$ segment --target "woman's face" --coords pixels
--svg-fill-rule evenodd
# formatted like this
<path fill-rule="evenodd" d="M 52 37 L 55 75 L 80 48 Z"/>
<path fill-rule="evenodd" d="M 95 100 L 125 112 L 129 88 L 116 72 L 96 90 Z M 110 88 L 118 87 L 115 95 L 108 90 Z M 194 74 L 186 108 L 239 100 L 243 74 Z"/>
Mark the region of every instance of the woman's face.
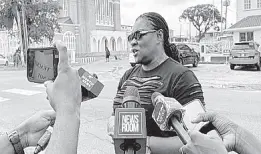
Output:
<path fill-rule="evenodd" d="M 157 32 L 153 27 L 151 24 L 151 22 L 146 19 L 142 18 L 139 18 L 135 23 L 133 27 L 132 33 L 129 35 L 128 40 L 131 46 L 131 50 L 133 53 L 136 63 L 147 65 L 154 59 L 156 50 L 156 46 L 158 41 L 157 36 Z"/>

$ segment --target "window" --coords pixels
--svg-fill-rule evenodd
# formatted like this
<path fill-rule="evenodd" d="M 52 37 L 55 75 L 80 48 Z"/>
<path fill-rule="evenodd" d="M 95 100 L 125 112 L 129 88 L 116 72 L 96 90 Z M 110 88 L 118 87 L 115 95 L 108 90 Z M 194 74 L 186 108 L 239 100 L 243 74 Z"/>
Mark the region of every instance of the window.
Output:
<path fill-rule="evenodd" d="M 246 10 L 251 9 L 251 0 L 244 0 L 244 9 Z"/>
<path fill-rule="evenodd" d="M 63 38 L 64 43 L 65 41 L 66 46 L 68 49 L 69 50 L 75 50 L 76 48 L 75 36 L 72 32 L 68 31 L 64 33 Z"/>
<path fill-rule="evenodd" d="M 257 0 L 257 8 L 261 8 L 261 0 Z"/>
<path fill-rule="evenodd" d="M 240 42 L 245 41 L 246 41 L 246 37 L 245 33 L 240 33 Z"/>
<path fill-rule="evenodd" d="M 239 36 L 240 34 L 239 38 L 240 40 L 239 39 L 240 42 L 247 41 L 253 41 L 254 40 L 253 33 L 254 32 L 246 32 L 244 33 L 240 33 Z"/>
<path fill-rule="evenodd" d="M 68 16 L 69 14 L 68 13 L 69 9 L 68 0 L 64 0 L 63 2 L 63 6 L 64 16 Z"/>
<path fill-rule="evenodd" d="M 95 9 L 96 23 L 100 22 L 99 21 L 99 5 L 98 0 L 95 0 Z"/>
<path fill-rule="evenodd" d="M 253 41 L 254 40 L 253 37 L 253 32 L 247 32 L 247 41 Z"/>

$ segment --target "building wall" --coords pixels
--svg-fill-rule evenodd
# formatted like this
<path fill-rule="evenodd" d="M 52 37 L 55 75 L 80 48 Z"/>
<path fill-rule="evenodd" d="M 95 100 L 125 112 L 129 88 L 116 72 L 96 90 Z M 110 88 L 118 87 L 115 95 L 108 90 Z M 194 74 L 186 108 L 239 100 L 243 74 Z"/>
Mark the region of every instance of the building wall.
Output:
<path fill-rule="evenodd" d="M 0 31 L 0 54 L 1 54 L 7 57 L 14 54 L 14 53 L 17 49 L 19 45 L 18 43 L 19 43 L 17 32 L 14 32 L 14 35 L 16 36 L 10 36 L 8 32 L 9 31 Z"/>
<path fill-rule="evenodd" d="M 114 6 L 113 4 L 114 8 L 114 23 L 115 29 L 116 31 L 120 31 L 121 29 L 121 22 L 120 7 L 120 0 L 113 0 L 114 2 Z"/>
<path fill-rule="evenodd" d="M 110 37 L 111 34 L 114 35 L 116 34 L 115 38 L 117 38 L 119 33 L 125 34 L 124 37 L 126 37 L 126 32 L 121 30 L 120 4 L 120 0 L 59 0 L 62 7 L 68 8 L 68 15 L 72 20 L 74 24 L 79 24 L 79 39 L 75 40 L 80 41 L 77 50 L 79 56 L 84 55 L 87 53 L 95 52 L 96 48 L 97 47 L 92 47 L 93 41 L 91 37 L 97 37 L 92 35 L 96 30 L 98 34 L 105 34 L 101 37 L 106 37 Z M 65 14 L 63 9 L 61 14 L 62 18 L 66 16 L 66 12 Z M 108 31 L 109 36 L 107 36 L 107 33 L 99 33 L 102 31 Z M 123 43 L 121 46 L 125 46 L 126 42 L 126 38 Z M 74 31 L 68 29 L 65 31 Z M 70 6 L 66 6 L 64 2 Z M 98 52 L 101 50 L 97 50 L 96 52 Z M 98 44 L 98 39 L 97 42 Z"/>
<path fill-rule="evenodd" d="M 258 30 L 254 32 L 254 40 L 261 45 L 261 30 Z"/>
<path fill-rule="evenodd" d="M 114 31 L 115 29 L 115 27 L 111 26 L 103 26 L 97 25 L 96 28 L 96 30 L 103 30 Z"/>
<path fill-rule="evenodd" d="M 107 47 L 108 47 L 110 51 L 121 51 L 121 52 L 126 50 L 127 46 L 127 39 L 126 32 L 122 31 L 108 31 L 100 30 L 96 30 L 91 32 L 91 36 L 92 48 L 91 52 L 100 52 L 104 54 L 105 56 L 105 42 L 107 42 Z"/>
<path fill-rule="evenodd" d="M 257 2 L 259 0 L 250 0 L 251 4 L 251 9 L 246 10 L 245 8 L 244 10 L 244 1 L 246 0 L 237 0 L 237 21 L 238 21 L 248 16 L 256 15 L 260 15 L 261 13 L 261 7 L 259 8 L 258 9 Z"/>
<path fill-rule="evenodd" d="M 233 35 L 233 39 L 235 43 L 239 42 L 239 32 L 234 32 Z"/>
<path fill-rule="evenodd" d="M 68 0 L 69 8 L 69 14 L 74 24 L 78 24 L 79 22 L 79 18 L 78 20 L 79 13 L 77 7 L 78 9 L 80 1 L 78 0 Z"/>

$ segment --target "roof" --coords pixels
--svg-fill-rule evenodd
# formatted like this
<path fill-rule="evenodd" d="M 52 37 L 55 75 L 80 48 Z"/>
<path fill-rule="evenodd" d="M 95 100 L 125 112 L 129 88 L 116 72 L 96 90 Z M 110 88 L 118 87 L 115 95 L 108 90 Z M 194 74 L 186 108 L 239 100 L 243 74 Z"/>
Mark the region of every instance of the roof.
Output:
<path fill-rule="evenodd" d="M 60 17 L 62 18 L 58 18 L 58 23 L 70 24 L 74 24 L 73 23 L 70 17 Z"/>
<path fill-rule="evenodd" d="M 257 15 L 253 16 L 249 16 L 245 18 L 242 19 L 235 24 L 230 27 L 229 29 L 236 29 L 243 28 L 256 27 L 261 26 L 261 15 Z"/>

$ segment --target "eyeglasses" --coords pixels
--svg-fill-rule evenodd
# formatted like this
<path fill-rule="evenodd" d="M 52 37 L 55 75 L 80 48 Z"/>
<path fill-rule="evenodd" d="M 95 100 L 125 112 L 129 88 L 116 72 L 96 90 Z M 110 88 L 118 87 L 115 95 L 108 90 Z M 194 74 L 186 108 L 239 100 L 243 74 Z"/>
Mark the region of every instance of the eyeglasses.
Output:
<path fill-rule="evenodd" d="M 142 39 L 140 38 L 147 34 L 149 33 L 153 33 L 157 31 L 158 30 L 149 30 L 139 31 L 140 30 L 136 31 L 135 32 L 130 34 L 128 37 L 128 41 L 130 42 L 134 39 L 139 40 Z"/>

